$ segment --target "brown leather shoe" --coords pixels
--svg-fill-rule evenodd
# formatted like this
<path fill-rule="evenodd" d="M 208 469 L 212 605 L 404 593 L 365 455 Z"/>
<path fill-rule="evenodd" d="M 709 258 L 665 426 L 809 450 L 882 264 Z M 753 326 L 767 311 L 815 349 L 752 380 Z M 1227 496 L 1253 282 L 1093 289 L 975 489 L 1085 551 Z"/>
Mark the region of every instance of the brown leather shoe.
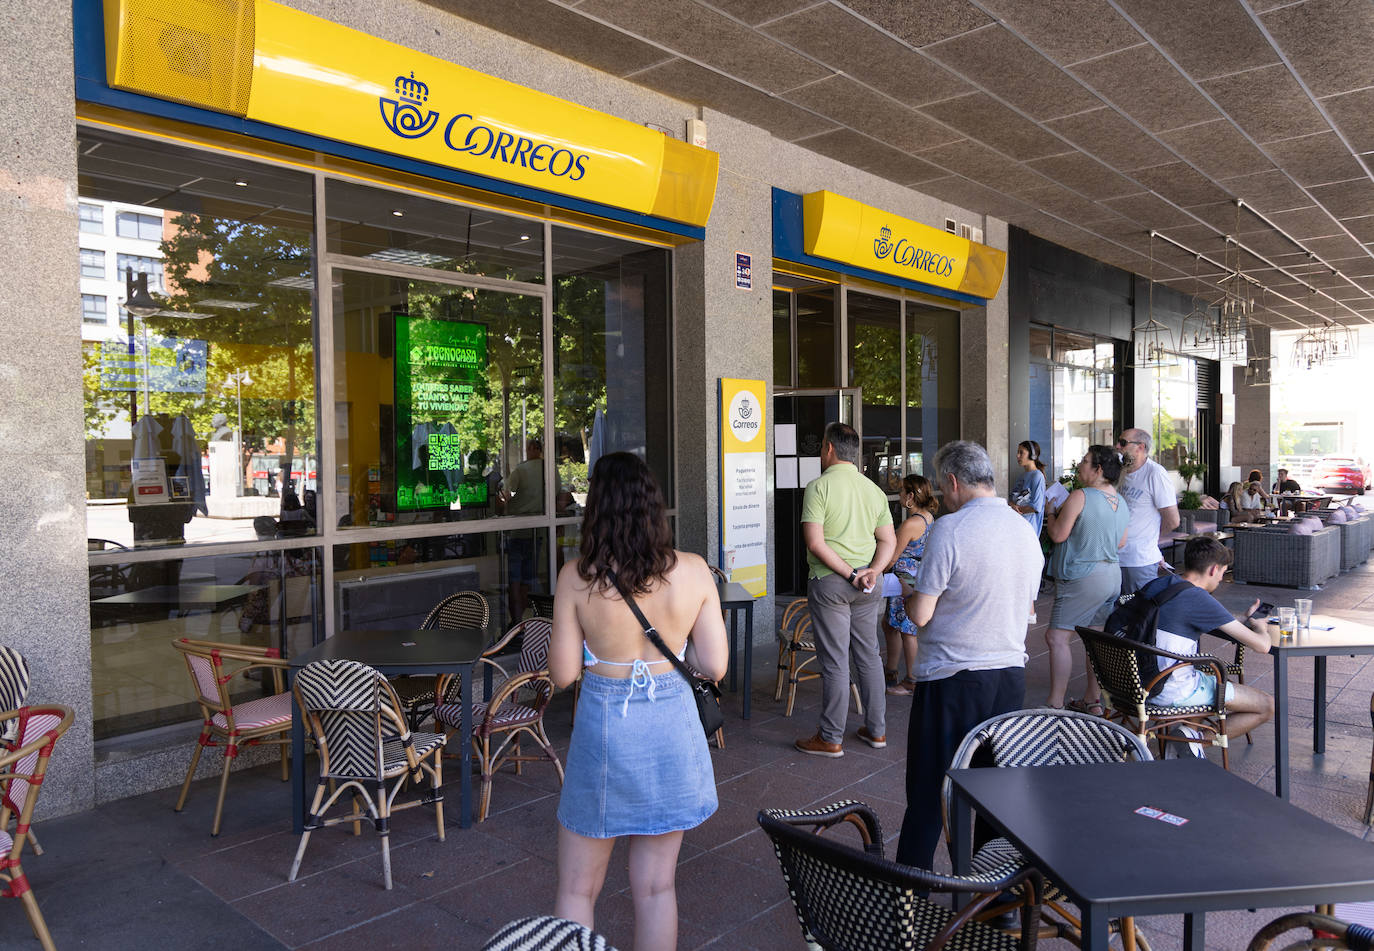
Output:
<path fill-rule="evenodd" d="M 886 747 L 887 743 L 885 735 L 873 736 L 865 725 L 858 729 L 857 735 L 860 740 L 866 743 L 871 747 L 877 749 L 881 749 Z"/>
<path fill-rule="evenodd" d="M 794 744 L 795 749 L 801 752 L 813 755 L 835 758 L 844 756 L 842 744 L 826 742 L 818 733 L 811 737 L 797 740 Z"/>

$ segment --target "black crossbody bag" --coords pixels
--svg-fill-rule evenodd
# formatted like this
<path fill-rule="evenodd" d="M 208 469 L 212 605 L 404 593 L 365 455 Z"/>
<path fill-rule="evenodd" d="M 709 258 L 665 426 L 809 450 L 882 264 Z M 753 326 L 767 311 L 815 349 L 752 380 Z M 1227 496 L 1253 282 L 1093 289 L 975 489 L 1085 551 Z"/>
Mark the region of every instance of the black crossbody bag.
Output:
<path fill-rule="evenodd" d="M 646 636 L 687 681 L 692 691 L 698 713 L 705 735 L 709 738 L 724 726 L 724 718 L 719 702 L 721 692 L 716 683 L 698 675 L 689 669 L 686 664 L 670 651 L 656 630 L 648 621 L 631 595 L 622 589 L 614 571 L 607 571 L 610 580 L 634 614 Z"/>

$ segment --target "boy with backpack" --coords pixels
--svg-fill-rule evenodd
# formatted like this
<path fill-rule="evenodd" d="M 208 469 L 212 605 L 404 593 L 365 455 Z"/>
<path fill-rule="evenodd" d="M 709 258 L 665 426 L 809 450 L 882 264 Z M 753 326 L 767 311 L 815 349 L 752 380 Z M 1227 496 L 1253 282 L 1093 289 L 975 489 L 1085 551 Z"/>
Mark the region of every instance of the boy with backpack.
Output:
<path fill-rule="evenodd" d="M 1179 575 L 1167 574 L 1146 583 L 1135 595 L 1151 600 L 1157 607 L 1154 646 L 1179 654 L 1197 654 L 1201 634 L 1214 633 L 1231 639 L 1252 650 L 1266 654 L 1271 646 L 1265 618 L 1250 618 L 1260 603 L 1258 599 L 1250 606 L 1245 621 L 1235 617 L 1212 596 L 1232 561 L 1232 553 L 1220 542 L 1207 536 L 1195 536 L 1186 543 L 1183 570 Z M 1247 685 L 1227 682 L 1225 734 L 1229 737 L 1243 735 L 1272 718 L 1275 709 L 1271 695 Z M 1175 669 L 1150 697 L 1153 704 L 1173 706 L 1208 705 L 1214 701 L 1217 684 L 1215 676 L 1191 666 Z M 1120 632 L 1128 625 L 1141 622 L 1143 604 L 1120 603 L 1104 626 L 1107 633 Z M 1176 663 L 1168 658 L 1159 658 L 1156 672 Z M 1147 682 L 1154 673 L 1142 670 L 1142 676 Z"/>

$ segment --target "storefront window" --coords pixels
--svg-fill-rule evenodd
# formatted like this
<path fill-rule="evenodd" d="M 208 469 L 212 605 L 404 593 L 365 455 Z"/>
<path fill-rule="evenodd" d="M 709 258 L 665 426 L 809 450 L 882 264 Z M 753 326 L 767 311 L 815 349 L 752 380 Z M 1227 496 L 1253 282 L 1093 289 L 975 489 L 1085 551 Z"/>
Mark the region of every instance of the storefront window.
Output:
<path fill-rule="evenodd" d="M 775 387 L 788 387 L 792 385 L 791 364 L 791 318 L 790 311 L 792 294 L 783 290 L 773 290 L 773 383 Z"/>
<path fill-rule="evenodd" d="M 170 643 L 180 638 L 275 649 L 287 655 L 307 649 L 317 638 L 323 613 L 319 598 L 321 573 L 316 548 L 303 548 L 155 561 L 103 560 L 90 568 L 92 682 L 95 736 L 97 740 L 185 721 L 200 716 L 186 664 Z M 237 699 L 248 700 L 272 693 L 270 677 L 257 682 L 238 677 L 231 683 Z M 118 548 L 99 548 L 118 559 Z"/>
<path fill-rule="evenodd" d="M 336 493 L 339 528 L 536 515 L 545 513 L 543 445 L 544 421 L 541 301 L 538 297 L 341 270 L 335 271 L 335 365 Z"/>
<path fill-rule="evenodd" d="M 415 196 L 331 179 L 326 184 L 326 204 L 328 209 L 327 250 L 382 263 L 393 263 L 463 274 L 542 284 L 544 277 L 543 223 Z"/>
<path fill-rule="evenodd" d="M 444 598 L 461 590 L 475 590 L 483 594 L 491 607 L 491 631 L 504 631 L 531 608 L 530 595 L 550 594 L 549 551 L 550 531 L 543 528 L 494 532 L 412 537 L 339 545 L 333 548 L 337 629 L 405 630 L 417 628 L 436 604 Z"/>
<path fill-rule="evenodd" d="M 1198 450 L 1197 417 L 1198 408 L 1197 389 L 1197 360 L 1177 355 L 1175 365 L 1151 368 L 1150 375 L 1154 406 L 1152 426 L 1153 451 L 1155 459 L 1167 469 L 1177 470 L 1185 455 Z"/>
<path fill-rule="evenodd" d="M 889 495 L 899 493 L 903 470 L 901 419 L 901 301 L 852 291 L 847 291 L 847 307 L 849 356 L 848 369 L 849 385 L 861 388 L 863 423 L 862 471 Z"/>
<path fill-rule="evenodd" d="M 667 251 L 593 233 L 557 228 L 553 229 L 554 415 L 556 476 L 555 515 L 575 517 L 584 505 L 589 471 L 602 454 L 618 451 L 633 451 L 647 461 L 672 505 L 672 432 L 670 407 L 669 258 Z"/>
<path fill-rule="evenodd" d="M 836 385 L 838 378 L 838 351 L 836 331 L 836 288 L 824 287 L 796 293 L 796 349 L 797 356 L 796 381 L 797 387 L 831 387 Z"/>
<path fill-rule="evenodd" d="M 908 300 L 905 304 L 906 321 L 907 407 L 907 473 L 930 475 L 934 470 L 934 457 L 942 444 L 956 438 L 959 432 L 960 342 L 957 312 L 922 305 Z"/>
<path fill-rule="evenodd" d="M 80 134 L 79 189 L 83 206 L 135 205 L 147 211 L 118 213 L 118 238 L 137 245 L 137 251 L 116 251 L 118 271 L 100 284 L 123 305 L 126 269 L 145 274 L 161 308 L 146 317 L 119 308 L 119 334 L 84 343 L 87 536 L 139 548 L 310 533 L 316 464 L 314 316 L 311 178 L 303 173 L 83 129 Z"/>
<path fill-rule="evenodd" d="M 1042 460 L 1053 479 L 1070 475 L 1091 444 L 1112 445 L 1115 432 L 1113 402 L 1115 379 L 1114 344 L 1101 338 L 1044 327 L 1032 327 L 1029 375 L 1029 408 L 1030 438 L 1040 443 Z M 1054 360 L 1047 360 L 1041 354 L 1053 354 Z"/>

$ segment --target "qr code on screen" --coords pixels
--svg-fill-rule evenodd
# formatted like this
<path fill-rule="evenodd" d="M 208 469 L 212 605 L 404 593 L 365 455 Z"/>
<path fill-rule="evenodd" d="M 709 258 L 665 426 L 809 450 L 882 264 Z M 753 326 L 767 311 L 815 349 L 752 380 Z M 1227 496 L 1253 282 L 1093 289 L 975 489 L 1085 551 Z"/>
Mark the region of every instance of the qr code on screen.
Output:
<path fill-rule="evenodd" d="M 462 468 L 461 454 L 459 444 L 459 437 L 455 434 L 437 434 L 430 434 L 428 442 L 429 452 L 429 470 L 434 471 L 457 470 Z"/>

